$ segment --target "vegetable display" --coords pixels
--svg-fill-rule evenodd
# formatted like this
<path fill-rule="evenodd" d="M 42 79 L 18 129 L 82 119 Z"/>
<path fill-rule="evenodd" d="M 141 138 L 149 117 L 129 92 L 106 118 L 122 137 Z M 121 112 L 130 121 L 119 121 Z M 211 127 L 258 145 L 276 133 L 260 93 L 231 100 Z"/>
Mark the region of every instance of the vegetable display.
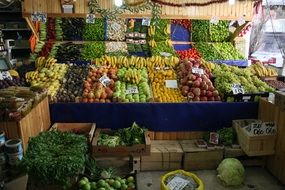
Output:
<path fill-rule="evenodd" d="M 207 20 L 193 20 L 192 23 L 192 41 L 195 42 L 208 42 L 209 40 L 209 21 Z"/>
<path fill-rule="evenodd" d="M 223 60 L 243 60 L 245 59 L 239 52 L 232 44 L 233 43 L 228 42 L 225 42 L 221 43 L 214 43 L 212 44 L 214 48 L 216 48 L 217 51 L 220 52 L 221 56 L 223 57 Z"/>
<path fill-rule="evenodd" d="M 177 53 L 179 56 L 179 57 L 181 60 L 189 58 L 196 59 L 202 58 L 201 57 L 201 56 L 197 49 L 195 48 L 190 48 L 192 49 L 184 50 L 178 50 Z"/>
<path fill-rule="evenodd" d="M 96 18 L 95 21 L 95 23 L 87 23 L 84 28 L 83 35 L 83 39 L 87 41 L 104 41 L 105 38 L 104 33 L 104 27 L 105 29 L 104 23 L 104 19 L 102 18 Z"/>
<path fill-rule="evenodd" d="M 198 52 L 201 54 L 202 58 L 208 61 L 218 60 L 222 60 L 223 58 L 221 54 L 213 47 L 213 45 L 206 42 L 199 42 L 194 44 L 195 48 L 197 48 Z"/>
<path fill-rule="evenodd" d="M 176 56 L 176 52 L 173 47 L 174 46 L 171 46 L 165 42 L 164 41 L 162 42 L 156 42 L 156 46 L 152 48 L 151 47 L 151 52 L 153 56 L 159 56 L 163 55 L 160 53 L 167 53 L 171 55 L 169 56 Z"/>
<path fill-rule="evenodd" d="M 230 34 L 229 31 L 229 21 L 219 21 L 218 24 L 216 24 L 210 23 L 209 31 L 210 35 L 210 41 L 213 42 L 221 42 L 228 41 L 229 39 Z"/>
<path fill-rule="evenodd" d="M 224 145 L 232 145 L 236 139 L 236 138 L 233 128 L 224 128 L 217 131 L 217 132 L 219 135 L 219 143 L 223 144 Z"/>
<path fill-rule="evenodd" d="M 60 185 L 64 187 L 70 187 L 75 181 L 77 175 L 84 170 L 85 164 L 85 155 L 87 151 L 87 139 L 85 136 L 67 132 L 51 131 L 41 133 L 37 136 L 30 139 L 28 148 L 20 164 L 21 167 L 27 172 L 29 176 L 36 180 L 37 183 L 45 185 L 53 184 Z"/>
<path fill-rule="evenodd" d="M 125 40 L 126 24 L 124 19 L 119 19 L 115 20 L 107 20 L 107 25 L 106 34 L 107 40 L 122 41 L 124 41 Z"/>
<path fill-rule="evenodd" d="M 105 42 L 106 52 L 107 55 L 120 56 L 124 56 L 128 55 L 128 47 L 126 42 Z"/>
<path fill-rule="evenodd" d="M 148 33 L 150 37 L 151 38 L 152 38 L 157 42 L 164 41 L 168 39 L 170 39 L 171 29 L 171 21 L 166 19 L 160 19 L 155 22 L 155 24 L 152 20 L 150 29 Z"/>
<path fill-rule="evenodd" d="M 67 42 L 69 43 L 63 43 L 59 45 L 57 51 L 56 56 L 56 60 L 57 58 L 58 62 L 64 63 L 68 62 L 72 62 L 80 60 L 81 56 L 81 48 L 83 48 L 83 45 L 81 44 L 75 44 L 71 42 Z"/>
<path fill-rule="evenodd" d="M 83 35 L 83 31 L 85 24 L 85 20 L 82 18 L 64 18 L 63 17 L 62 22 L 63 40 L 82 40 Z"/>
<path fill-rule="evenodd" d="M 81 53 L 82 59 L 87 61 L 94 60 L 92 59 L 103 57 L 101 56 L 105 55 L 105 43 L 101 41 L 97 41 L 99 42 L 93 42 L 85 43 L 83 46 L 82 52 Z"/>

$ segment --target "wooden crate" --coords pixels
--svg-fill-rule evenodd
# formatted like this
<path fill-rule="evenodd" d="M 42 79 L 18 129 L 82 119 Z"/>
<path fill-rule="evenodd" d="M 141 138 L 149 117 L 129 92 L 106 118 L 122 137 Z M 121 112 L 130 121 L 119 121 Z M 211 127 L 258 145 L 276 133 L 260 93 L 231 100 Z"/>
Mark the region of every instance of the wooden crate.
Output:
<path fill-rule="evenodd" d="M 0 122 L 0 130 L 4 131 L 7 138 L 9 139 L 14 138 L 18 138 L 22 139 L 23 143 L 23 147 L 24 151 L 27 149 L 29 138 L 32 137 L 37 136 L 40 132 L 47 131 L 51 125 L 50 120 L 50 114 L 49 109 L 48 98 L 46 97 L 37 105 L 23 118 L 20 121 L 16 122 Z"/>
<path fill-rule="evenodd" d="M 203 137 L 206 132 L 196 132 L 185 131 L 181 132 L 151 132 L 151 140 L 190 140 L 203 138 Z"/>
<path fill-rule="evenodd" d="M 96 127 L 96 124 L 94 123 L 54 123 L 50 130 L 58 130 L 63 132 L 68 131 L 72 131 L 74 130 L 80 133 L 85 134 L 88 138 L 90 143 L 91 141 L 92 143 L 92 139 L 93 139 Z"/>
<path fill-rule="evenodd" d="M 216 169 L 222 160 L 223 158 L 223 150 L 209 150 L 205 148 L 200 148 L 196 146 L 195 141 L 196 140 L 186 140 L 184 141 L 180 141 L 180 143 L 184 152 L 183 169 L 186 170 L 199 170 Z"/>
<path fill-rule="evenodd" d="M 166 171 L 177 170 L 182 168 L 181 163 L 182 162 L 141 162 L 141 171 Z"/>
<path fill-rule="evenodd" d="M 280 109 L 283 111 L 285 111 L 285 92 L 277 91 L 275 94 L 275 106 L 276 104 L 279 108 Z"/>
<path fill-rule="evenodd" d="M 239 143 L 243 151 L 249 156 L 260 156 L 271 155 L 275 153 L 275 145 L 276 135 L 266 135 L 252 136 L 246 131 L 244 127 L 247 126 L 244 124 L 248 123 L 248 120 L 233 120 L 233 125 L 236 130 L 238 138 Z"/>
<path fill-rule="evenodd" d="M 150 141 L 149 133 L 147 132 L 145 132 L 145 144 L 140 144 L 129 146 L 121 146 L 111 147 L 98 145 L 98 141 L 100 137 L 100 133 L 103 132 L 107 134 L 113 134 L 113 130 L 112 132 L 111 129 L 102 129 L 98 128 L 95 133 L 95 135 L 92 142 L 92 155 L 95 156 L 131 156 L 129 155 L 135 156 L 150 155 L 151 139 Z"/>

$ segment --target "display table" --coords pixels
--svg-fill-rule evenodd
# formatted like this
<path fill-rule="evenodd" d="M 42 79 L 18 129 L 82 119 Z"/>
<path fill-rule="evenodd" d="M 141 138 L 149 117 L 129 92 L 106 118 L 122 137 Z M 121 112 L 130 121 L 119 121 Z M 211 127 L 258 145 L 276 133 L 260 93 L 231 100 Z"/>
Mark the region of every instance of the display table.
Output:
<path fill-rule="evenodd" d="M 51 123 L 60 122 L 89 122 L 96 123 L 99 128 L 113 128 L 111 129 L 123 128 L 131 125 L 135 121 L 140 125 L 148 128 L 153 131 L 162 131 L 166 132 L 177 131 L 214 131 L 217 129 L 231 126 L 232 120 L 239 119 L 255 119 L 258 115 L 258 103 L 254 102 L 240 103 L 239 102 L 235 103 L 215 102 L 211 103 L 206 103 L 128 103 L 58 103 L 50 104 Z"/>

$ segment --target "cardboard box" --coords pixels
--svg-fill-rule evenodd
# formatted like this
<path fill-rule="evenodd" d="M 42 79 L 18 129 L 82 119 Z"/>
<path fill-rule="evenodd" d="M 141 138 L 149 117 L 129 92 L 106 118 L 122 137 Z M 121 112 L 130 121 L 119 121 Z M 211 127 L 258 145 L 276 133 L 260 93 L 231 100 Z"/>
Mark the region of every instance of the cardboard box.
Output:
<path fill-rule="evenodd" d="M 181 169 L 181 162 L 141 162 L 141 171 L 165 171 Z"/>
<path fill-rule="evenodd" d="M 183 151 L 179 143 L 179 141 L 169 140 L 154 140 L 153 142 L 152 140 L 150 155 L 148 156 L 142 156 L 141 158 L 141 162 L 181 162 L 182 160 L 183 155 Z"/>
<path fill-rule="evenodd" d="M 285 111 L 285 92 L 277 91 L 275 94 L 275 105 L 279 107 L 279 109 L 282 109 L 280 110 Z"/>
<path fill-rule="evenodd" d="M 223 150 L 218 150 L 220 149 L 214 150 L 209 150 L 205 148 L 200 148 L 195 144 L 195 140 L 183 140 L 185 141 L 180 141 L 180 143 L 184 152 L 184 156 L 183 167 L 184 170 L 199 170 L 204 169 L 202 170 L 212 169 L 216 169 L 220 162 L 222 161 L 223 157 Z"/>
<path fill-rule="evenodd" d="M 122 146 L 110 147 L 106 146 L 98 145 L 98 141 L 100 137 L 100 133 L 102 132 L 106 134 L 112 134 L 115 132 L 110 129 L 102 129 L 98 128 L 95 133 L 92 143 L 92 155 L 95 156 L 135 156 L 150 155 L 151 142 L 150 139 L 148 132 L 145 132 L 145 144 L 138 144 L 130 146 Z"/>

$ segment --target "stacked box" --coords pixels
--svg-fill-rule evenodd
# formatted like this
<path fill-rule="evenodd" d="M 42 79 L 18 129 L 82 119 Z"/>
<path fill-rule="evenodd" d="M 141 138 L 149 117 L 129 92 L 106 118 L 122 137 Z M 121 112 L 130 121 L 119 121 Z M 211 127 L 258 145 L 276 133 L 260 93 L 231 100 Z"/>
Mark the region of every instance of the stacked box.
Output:
<path fill-rule="evenodd" d="M 195 140 L 182 140 L 184 141 L 180 141 L 181 146 L 184 153 L 183 169 L 186 170 L 199 170 L 216 169 L 220 162 L 222 161 L 223 157 L 223 150 L 219 149 L 214 150 L 210 150 L 205 148 L 200 148 L 195 144 Z"/>
<path fill-rule="evenodd" d="M 146 171 L 165 170 L 173 170 L 180 169 L 182 163 L 183 151 L 179 143 L 179 141 L 163 140 L 153 140 L 151 146 L 151 152 L 150 156 L 141 156 L 141 171 Z"/>

